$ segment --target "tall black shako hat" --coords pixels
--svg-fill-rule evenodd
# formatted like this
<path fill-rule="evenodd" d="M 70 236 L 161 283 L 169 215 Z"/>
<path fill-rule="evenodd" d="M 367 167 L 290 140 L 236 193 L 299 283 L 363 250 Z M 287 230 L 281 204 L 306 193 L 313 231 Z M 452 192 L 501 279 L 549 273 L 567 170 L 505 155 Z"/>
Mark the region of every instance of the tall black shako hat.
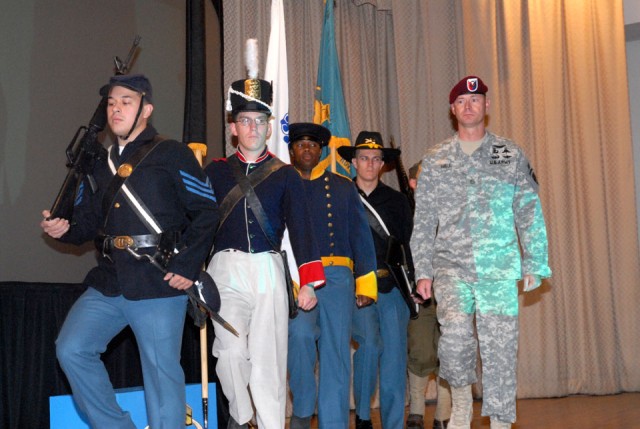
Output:
<path fill-rule="evenodd" d="M 246 45 L 245 57 L 248 74 L 248 79 L 244 79 L 233 82 L 229 88 L 226 109 L 234 117 L 240 112 L 245 111 L 264 112 L 270 116 L 272 112 L 271 106 L 272 102 L 272 87 L 271 83 L 258 78 L 258 54 L 257 39 L 248 39 Z"/>
<path fill-rule="evenodd" d="M 488 92 L 488 88 L 486 84 L 482 80 L 482 79 L 476 76 L 471 75 L 463 78 L 454 86 L 450 92 L 449 99 L 449 103 L 453 104 L 457 97 L 464 94 L 471 94 L 471 93 L 484 95 Z"/>
<path fill-rule="evenodd" d="M 382 151 L 382 157 L 385 162 L 391 161 L 397 158 L 401 152 L 399 149 L 391 148 L 385 148 L 383 142 L 382 136 L 379 132 L 367 131 L 361 131 L 358 135 L 354 146 L 342 146 L 338 148 L 338 152 L 341 157 L 350 162 L 356 155 L 356 151 L 359 149 L 377 149 Z"/>
<path fill-rule="evenodd" d="M 152 104 L 152 87 L 147 77 L 141 74 L 133 74 L 129 75 L 117 75 L 110 78 L 109 83 L 100 88 L 100 95 L 104 97 L 108 95 L 111 89 L 116 86 L 121 86 L 132 90 L 141 94 L 146 102 Z"/>
<path fill-rule="evenodd" d="M 324 126 L 313 123 L 293 123 L 289 125 L 289 149 L 295 141 L 305 138 L 318 143 L 322 147 L 326 146 L 329 142 L 331 138 L 331 131 Z"/>

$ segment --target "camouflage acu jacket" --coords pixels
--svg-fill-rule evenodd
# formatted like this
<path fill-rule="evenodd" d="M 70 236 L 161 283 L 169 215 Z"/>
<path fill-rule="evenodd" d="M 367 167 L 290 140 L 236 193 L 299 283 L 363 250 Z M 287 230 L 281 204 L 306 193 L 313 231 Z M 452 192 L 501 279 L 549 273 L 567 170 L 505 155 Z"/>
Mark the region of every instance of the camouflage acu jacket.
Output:
<path fill-rule="evenodd" d="M 551 273 L 548 263 L 548 248 L 546 228 L 538 193 L 538 184 L 534 172 L 523 151 L 512 141 L 487 132 L 479 148 L 470 156 L 464 153 L 460 147 L 457 134 L 431 148 L 423 160 L 416 195 L 416 208 L 411 245 L 417 279 L 448 276 L 471 282 L 480 279 L 519 279 L 525 274 L 536 274 L 542 277 L 549 277 Z"/>

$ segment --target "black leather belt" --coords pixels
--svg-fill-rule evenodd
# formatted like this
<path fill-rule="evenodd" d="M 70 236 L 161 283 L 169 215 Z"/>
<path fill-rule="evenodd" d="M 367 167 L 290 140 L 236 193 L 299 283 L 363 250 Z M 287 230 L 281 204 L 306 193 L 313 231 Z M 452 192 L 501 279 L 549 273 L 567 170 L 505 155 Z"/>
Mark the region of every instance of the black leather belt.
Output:
<path fill-rule="evenodd" d="M 101 237 L 103 241 L 101 248 L 105 252 L 115 249 L 123 250 L 129 247 L 136 249 L 139 248 L 143 248 L 154 247 L 158 245 L 160 240 L 161 234 L 145 234 L 147 235 L 119 236 L 103 236 Z"/>

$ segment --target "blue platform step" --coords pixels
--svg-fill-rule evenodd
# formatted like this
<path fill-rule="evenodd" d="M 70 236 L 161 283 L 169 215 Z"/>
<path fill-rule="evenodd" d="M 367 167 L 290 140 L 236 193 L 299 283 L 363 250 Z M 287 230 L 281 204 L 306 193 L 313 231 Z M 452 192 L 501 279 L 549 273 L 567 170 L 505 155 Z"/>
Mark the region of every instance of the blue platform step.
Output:
<path fill-rule="evenodd" d="M 74 402 L 71 395 L 50 396 L 50 429 L 90 429 L 85 417 L 81 415 Z M 133 421 L 137 428 L 143 429 L 148 425 L 147 420 L 144 393 L 141 387 L 136 388 L 116 390 L 116 398 L 122 409 L 129 412 Z M 187 404 L 192 410 L 193 424 L 184 427 L 198 429 L 204 427 L 201 390 L 201 384 L 187 384 L 186 389 Z M 214 383 L 209 383 L 208 417 L 208 429 L 217 429 L 216 388 Z"/>

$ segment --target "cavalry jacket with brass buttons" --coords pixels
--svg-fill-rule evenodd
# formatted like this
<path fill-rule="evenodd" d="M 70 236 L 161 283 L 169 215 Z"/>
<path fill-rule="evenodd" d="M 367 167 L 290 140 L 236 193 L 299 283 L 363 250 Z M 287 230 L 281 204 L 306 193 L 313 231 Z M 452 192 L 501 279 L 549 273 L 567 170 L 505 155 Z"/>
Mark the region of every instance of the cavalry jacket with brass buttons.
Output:
<path fill-rule="evenodd" d="M 311 180 L 304 180 L 306 190 L 305 194 L 309 202 L 312 215 L 311 220 L 320 252 L 324 261 L 325 257 L 348 257 L 354 262 L 354 274 L 356 278 L 356 294 L 367 296 L 377 300 L 377 290 L 375 274 L 376 267 L 375 248 L 366 215 L 355 185 L 351 180 L 333 173 L 324 171 L 320 176 L 312 175 Z"/>
<path fill-rule="evenodd" d="M 324 273 L 312 231 L 308 206 L 305 200 L 303 181 L 292 166 L 286 165 L 272 173 L 255 187 L 255 191 L 278 240 L 277 244 L 279 248 L 286 224 L 288 230 L 293 251 L 298 267 L 301 285 L 318 285 L 324 282 Z M 239 250 L 248 253 L 259 253 L 273 250 L 245 198 L 241 197 L 217 232 L 214 244 L 214 253 L 229 249 Z M 236 186 L 231 167 L 226 159 L 217 159 L 206 166 L 205 171 L 210 179 L 219 202 L 223 201 L 225 196 Z M 243 172 L 248 176 L 257 170 L 275 156 L 266 150 L 255 162 L 248 162 L 240 151 L 231 156 L 239 159 Z"/>
<path fill-rule="evenodd" d="M 210 248 L 218 221 L 218 210 L 215 196 L 208 179 L 190 149 L 185 144 L 172 140 L 164 140 L 140 162 L 125 182 L 135 193 L 158 222 L 163 231 L 179 231 L 181 239 L 177 246 L 181 253 L 173 257 L 166 269 L 189 279 L 197 279 Z M 83 282 L 107 296 L 122 296 L 133 300 L 175 296 L 185 293 L 170 287 L 163 279 L 164 274 L 145 260 L 137 260 L 124 250 L 113 250 L 110 255 L 111 259 L 99 256 L 98 266 L 91 270 Z M 94 176 L 99 188 L 98 193 L 92 194 L 87 184 L 82 184 L 74 210 L 74 226 L 59 240 L 77 244 L 92 240 L 101 232 L 104 223 L 103 196 L 113 176 L 106 159 L 98 161 L 94 170 Z M 112 236 L 153 234 L 140 220 L 120 191 L 115 195 L 103 233 Z M 157 131 L 149 125 L 136 139 L 125 146 L 122 154 L 118 155 L 118 147 L 114 145 L 111 156 L 117 170 L 140 146 L 152 144 Z M 138 253 L 154 254 L 155 248 L 140 249 Z"/>

